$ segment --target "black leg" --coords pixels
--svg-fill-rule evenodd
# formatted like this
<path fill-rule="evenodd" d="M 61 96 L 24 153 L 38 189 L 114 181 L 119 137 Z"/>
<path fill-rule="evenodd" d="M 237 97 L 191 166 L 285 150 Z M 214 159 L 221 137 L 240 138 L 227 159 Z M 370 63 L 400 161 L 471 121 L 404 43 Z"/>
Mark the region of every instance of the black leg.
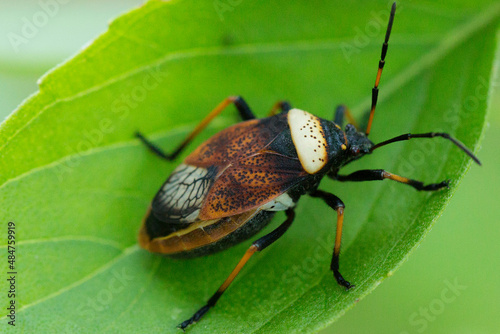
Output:
<path fill-rule="evenodd" d="M 239 114 L 243 121 L 248 120 L 255 119 L 256 117 L 253 113 L 248 105 L 244 99 L 240 96 L 236 96 L 235 100 L 233 102 L 239 113 Z"/>
<path fill-rule="evenodd" d="M 275 103 L 268 114 L 268 116 L 272 116 L 275 115 L 277 110 L 280 110 L 280 113 L 287 112 L 291 109 L 292 109 L 291 105 L 288 101 L 282 100 Z"/>
<path fill-rule="evenodd" d="M 175 158 L 174 154 L 170 155 L 166 153 L 160 148 L 146 138 L 141 133 L 137 131 L 135 134 L 136 137 L 141 140 L 141 142 L 145 145 L 154 153 L 158 156 L 164 159 L 168 160 L 172 160 Z"/>
<path fill-rule="evenodd" d="M 166 153 L 147 139 L 139 132 L 135 133 L 136 137 L 142 141 L 152 152 L 167 160 L 171 160 L 175 159 L 190 142 L 217 116 L 228 106 L 232 103 L 235 105 L 242 119 L 245 120 L 255 119 L 255 116 L 243 98 L 239 96 L 230 96 L 224 100 L 206 116 L 203 120 L 171 154 Z"/>
<path fill-rule="evenodd" d="M 336 110 L 334 116 L 334 123 L 335 123 L 341 127 L 343 127 L 344 117 L 346 106 L 344 105 L 340 105 L 336 107 Z"/>
<path fill-rule="evenodd" d="M 345 116 L 348 120 L 349 123 L 355 126 L 356 130 L 359 130 L 358 125 L 356 121 L 350 112 L 349 108 L 344 105 L 340 105 L 336 107 L 336 109 L 334 117 L 334 123 L 335 123 L 341 127 L 343 127 L 344 117 Z"/>
<path fill-rule="evenodd" d="M 443 181 L 439 183 L 424 185 L 423 182 L 399 176 L 386 171 L 381 169 L 375 170 L 363 170 L 357 171 L 345 176 L 343 175 L 337 175 L 336 178 L 339 181 L 371 181 L 388 179 L 392 180 L 409 185 L 420 191 L 435 191 L 449 186 L 449 180 Z"/>
<path fill-rule="evenodd" d="M 337 280 L 338 284 L 343 286 L 347 289 L 353 288 L 355 286 L 350 284 L 347 280 L 345 280 L 339 271 L 339 256 L 341 243 L 342 231 L 343 223 L 344 211 L 345 206 L 341 199 L 334 195 L 320 190 L 316 190 L 315 192 L 310 195 L 313 197 L 318 197 L 323 199 L 326 203 L 328 205 L 337 212 L 337 227 L 336 236 L 333 254 L 331 264 L 331 270 L 333 271 L 335 279 Z"/>
<path fill-rule="evenodd" d="M 289 209 L 286 211 L 287 219 L 281 225 L 270 233 L 255 241 L 249 248 L 231 273 L 213 296 L 208 300 L 207 304 L 198 310 L 192 317 L 177 326 L 184 331 L 188 326 L 198 321 L 209 309 L 215 305 L 218 300 L 253 254 L 258 251 L 261 251 L 277 240 L 283 235 L 293 222 L 295 215 L 293 209 Z"/>

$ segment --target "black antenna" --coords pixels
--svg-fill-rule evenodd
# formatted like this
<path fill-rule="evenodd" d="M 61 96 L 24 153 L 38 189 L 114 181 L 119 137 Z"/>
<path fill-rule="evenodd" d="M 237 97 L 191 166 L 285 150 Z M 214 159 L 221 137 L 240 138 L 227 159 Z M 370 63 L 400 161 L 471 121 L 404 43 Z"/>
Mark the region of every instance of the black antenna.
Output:
<path fill-rule="evenodd" d="M 377 102 L 378 96 L 378 87 L 380 80 L 383 68 L 385 64 L 385 58 L 387 53 L 388 47 L 388 43 L 391 32 L 395 14 L 396 8 L 396 1 L 392 4 L 390 16 L 384 42 L 382 46 L 381 58 L 379 62 L 377 75 L 374 87 L 372 90 L 372 104 L 369 118 L 367 127 L 365 133 L 366 136 L 368 136 L 370 132 L 373 120 Z"/>
<path fill-rule="evenodd" d="M 477 157 L 462 143 L 448 134 L 446 133 L 440 133 L 430 132 L 432 133 L 416 134 L 409 134 L 411 133 L 401 135 L 385 141 L 375 145 L 371 148 L 370 152 L 378 148 L 395 142 L 413 139 L 414 138 L 428 138 L 441 137 L 449 140 L 463 151 L 468 155 L 479 165 L 481 165 L 481 163 Z"/>

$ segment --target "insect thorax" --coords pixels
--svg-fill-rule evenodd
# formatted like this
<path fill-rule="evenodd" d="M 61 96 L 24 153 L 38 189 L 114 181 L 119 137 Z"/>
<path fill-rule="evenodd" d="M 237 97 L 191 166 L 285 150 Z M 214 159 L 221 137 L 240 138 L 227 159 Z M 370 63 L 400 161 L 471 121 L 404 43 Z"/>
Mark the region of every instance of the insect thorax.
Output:
<path fill-rule="evenodd" d="M 315 174 L 324 167 L 328 160 L 327 147 L 327 143 L 323 129 L 319 118 L 305 111 L 298 109 L 293 109 L 288 112 L 288 124 L 290 128 L 292 139 L 300 161 L 305 171 L 310 174 Z"/>

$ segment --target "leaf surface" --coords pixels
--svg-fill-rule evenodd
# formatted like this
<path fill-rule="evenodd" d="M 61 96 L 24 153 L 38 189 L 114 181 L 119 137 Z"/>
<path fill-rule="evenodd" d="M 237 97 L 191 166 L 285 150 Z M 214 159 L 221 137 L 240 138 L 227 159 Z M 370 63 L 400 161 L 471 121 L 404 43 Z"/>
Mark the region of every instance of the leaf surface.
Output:
<path fill-rule="evenodd" d="M 0 198 L 2 205 L 0 224 L 5 232 L 8 221 L 16 222 L 18 287 L 18 327 L 25 331 L 176 332 L 175 326 L 203 305 L 232 269 L 251 241 L 216 255 L 190 260 L 173 260 L 144 252 L 136 244 L 136 234 L 150 200 L 176 164 L 160 161 L 139 144 L 132 134 L 139 129 L 152 137 L 161 147 L 173 148 L 203 116 L 228 95 L 243 95 L 258 116 L 264 116 L 275 101 L 286 98 L 295 106 L 325 118 L 332 118 L 336 102 L 349 105 L 359 118 L 368 107 L 389 8 L 385 2 L 364 4 L 318 3 L 243 2 L 220 15 L 212 2 L 178 1 L 168 2 L 152 1 L 112 22 L 108 31 L 72 59 L 47 74 L 40 82 L 40 89 L 0 126 Z M 335 213 L 320 201 L 310 198 L 301 199 L 293 227 L 276 244 L 254 257 L 214 309 L 189 332 L 254 333 L 313 332 L 332 322 L 389 276 L 419 243 L 444 208 L 471 163 L 469 159 L 449 143 L 438 139 L 399 143 L 380 150 L 347 168 L 343 173 L 366 168 L 381 168 L 429 183 L 452 179 L 451 190 L 421 194 L 406 186 L 389 182 L 342 184 L 324 180 L 320 188 L 336 193 L 347 204 L 340 271 L 356 288 L 348 292 L 339 287 L 328 270 L 334 238 Z M 483 131 L 496 29 L 500 15 L 500 6 L 494 1 L 435 3 L 428 1 L 417 4 L 402 2 L 396 16 L 371 138 L 375 143 L 406 132 L 447 131 L 470 147 L 477 148 Z M 229 109 L 197 140 L 196 144 L 236 120 L 235 111 Z M 285 219 L 280 213 L 262 235 Z M 3 272 L 7 272 L 6 261 L 2 261 Z"/>

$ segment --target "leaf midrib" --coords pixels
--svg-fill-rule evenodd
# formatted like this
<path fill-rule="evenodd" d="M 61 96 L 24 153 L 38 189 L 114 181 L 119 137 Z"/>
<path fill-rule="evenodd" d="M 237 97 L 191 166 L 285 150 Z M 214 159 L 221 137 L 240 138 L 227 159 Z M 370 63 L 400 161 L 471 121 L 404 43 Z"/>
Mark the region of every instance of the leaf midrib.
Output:
<path fill-rule="evenodd" d="M 69 242 L 85 242 L 92 243 L 98 245 L 110 247 L 114 248 L 120 251 L 125 251 L 124 247 L 120 243 L 110 239 L 103 238 L 85 235 L 67 235 L 59 237 L 45 238 L 22 240 L 15 243 L 19 246 L 32 245 L 46 243 Z M 0 249 L 6 249 L 8 245 L 0 245 Z"/>
<path fill-rule="evenodd" d="M 136 244 L 124 249 L 119 255 L 118 255 L 91 272 L 87 275 L 71 284 L 68 285 L 58 290 L 30 303 L 25 305 L 18 309 L 18 313 L 24 312 L 28 309 L 41 303 L 59 296 L 66 292 L 71 290 L 89 281 L 96 276 L 106 271 L 116 263 L 123 259 L 140 250 L 139 245 Z M 0 321 L 5 319 L 8 317 L 6 316 L 0 318 Z"/>

